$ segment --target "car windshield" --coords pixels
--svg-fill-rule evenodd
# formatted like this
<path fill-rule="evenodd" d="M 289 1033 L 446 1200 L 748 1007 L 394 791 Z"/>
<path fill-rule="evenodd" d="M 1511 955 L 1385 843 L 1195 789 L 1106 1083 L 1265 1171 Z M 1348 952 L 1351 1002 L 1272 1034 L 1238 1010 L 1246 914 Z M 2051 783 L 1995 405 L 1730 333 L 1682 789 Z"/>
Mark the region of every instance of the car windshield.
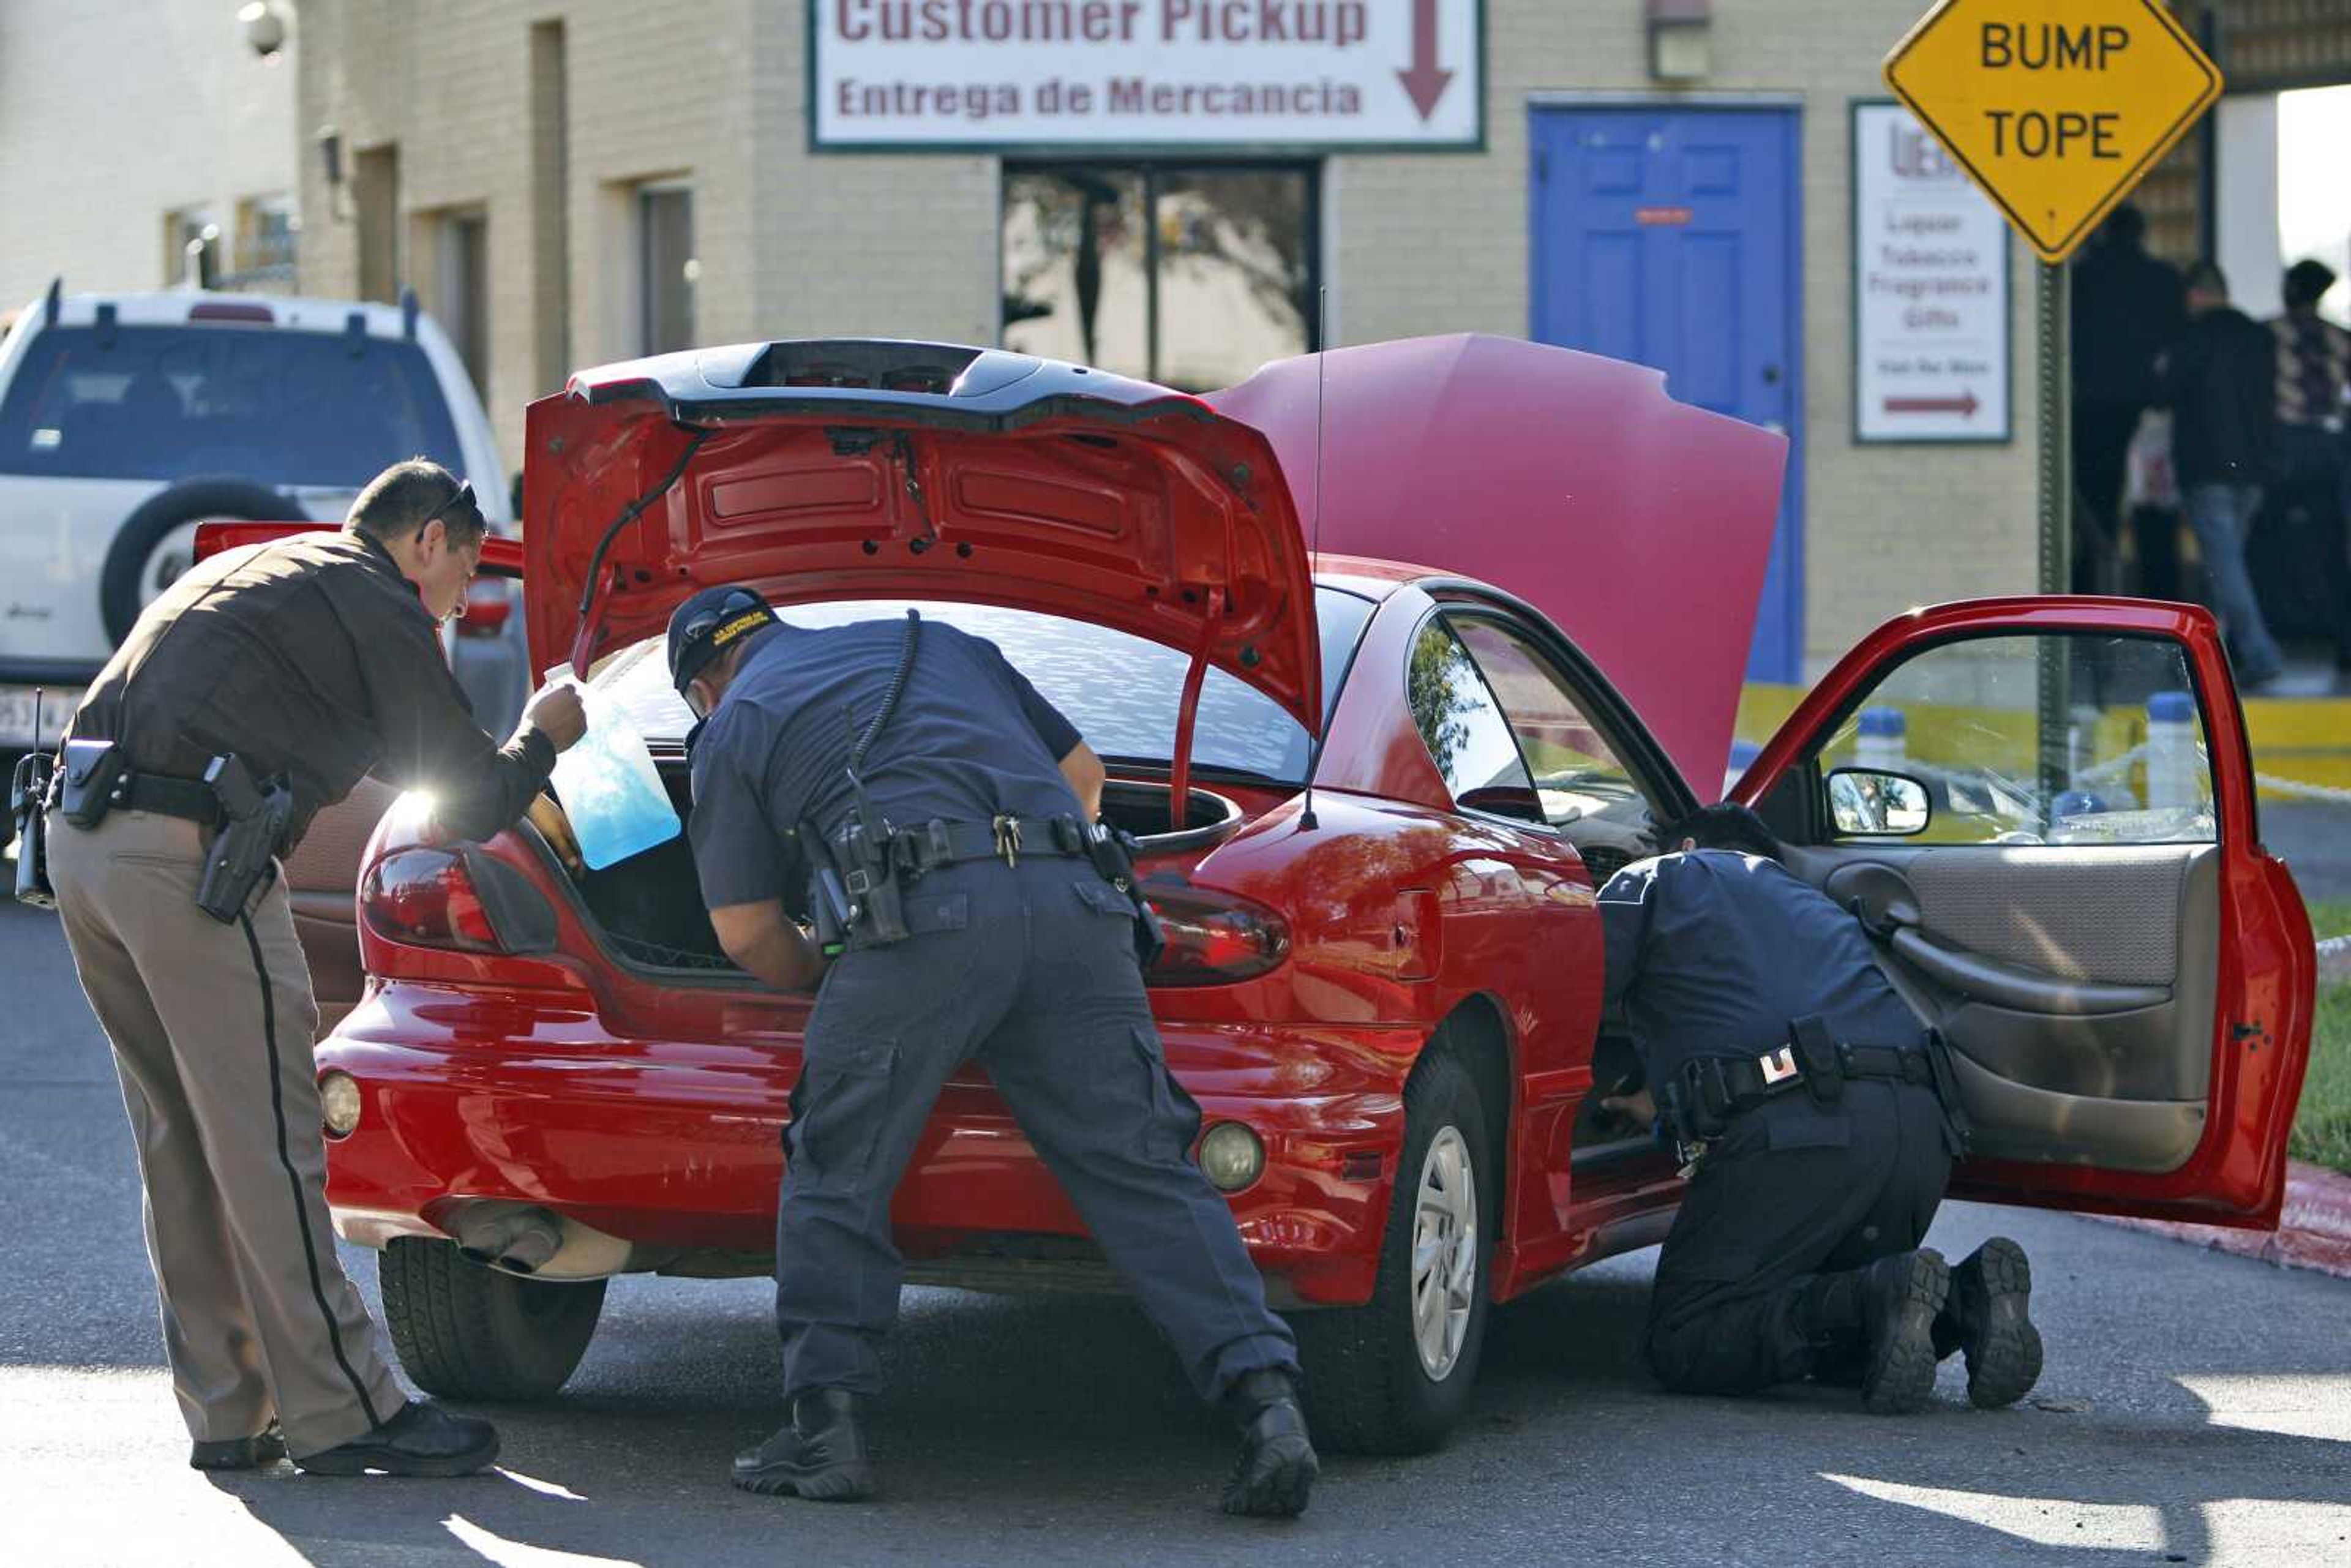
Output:
<path fill-rule="evenodd" d="M 1176 715 L 1188 658 L 1176 651 L 1114 629 L 1039 612 L 953 602 L 864 600 L 791 606 L 780 612 L 794 625 L 819 627 L 901 617 L 910 603 L 924 615 L 990 640 L 1106 759 L 1163 764 L 1172 758 Z M 1309 742 L 1304 729 L 1272 700 L 1221 670 L 1210 669 L 1203 684 L 1192 756 L 1195 767 L 1295 785 L 1306 777 Z M 664 638 L 634 643 L 600 668 L 592 683 L 621 705 L 649 739 L 678 741 L 693 722 L 690 711 L 667 683 Z M 1326 717 L 1372 603 L 1342 590 L 1319 588 L 1317 608 Z"/>
<path fill-rule="evenodd" d="M 395 461 L 421 455 L 465 472 L 450 414 L 428 360 L 415 343 L 273 328 L 195 324 L 180 326 L 51 329 L 34 338 L 0 407 L 0 473 L 110 479 L 174 479 L 194 474 L 234 474 L 273 484 L 357 489 Z"/>

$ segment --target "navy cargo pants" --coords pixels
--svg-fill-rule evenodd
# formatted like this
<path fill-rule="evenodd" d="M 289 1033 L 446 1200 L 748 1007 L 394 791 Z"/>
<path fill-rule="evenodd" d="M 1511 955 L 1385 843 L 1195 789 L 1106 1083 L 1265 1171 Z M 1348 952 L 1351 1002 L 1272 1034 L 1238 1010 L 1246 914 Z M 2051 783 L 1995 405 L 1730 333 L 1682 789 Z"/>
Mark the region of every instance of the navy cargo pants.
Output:
<path fill-rule="evenodd" d="M 1240 1239 L 1229 1207 L 1188 1157 L 1199 1111 L 1168 1074 L 1134 953 L 1131 904 L 1081 859 L 1030 856 L 1016 866 L 977 861 L 927 874 L 906 892 L 909 940 L 843 954 L 825 977 L 810 1020 L 778 1214 L 778 1306 L 788 1396 L 823 1387 L 871 1394 L 878 1382 L 875 1343 L 895 1320 L 903 1270 L 889 1222 L 893 1196 L 945 1082 L 975 1056 L 1203 1396 L 1213 1400 L 1250 1370 L 1297 1367 L 1292 1333 L 1266 1306 L 1262 1282 Z"/>
<path fill-rule="evenodd" d="M 1783 1096 L 1735 1117 L 1694 1176 L 1658 1260 L 1646 1337 L 1649 1365 L 1667 1388 L 1691 1393 L 1741 1394 L 1818 1374 L 1827 1380 L 1856 1358 L 1860 1345 L 1815 1343 L 1801 1321 L 1797 1304 L 1814 1275 L 1856 1270 L 1881 1257 L 1918 1248 L 1942 1198 L 1951 1168 L 1940 1104 L 1928 1088 L 1876 1082 L 1849 1082 L 1839 1103 L 1824 1109 L 1802 1093 Z"/>

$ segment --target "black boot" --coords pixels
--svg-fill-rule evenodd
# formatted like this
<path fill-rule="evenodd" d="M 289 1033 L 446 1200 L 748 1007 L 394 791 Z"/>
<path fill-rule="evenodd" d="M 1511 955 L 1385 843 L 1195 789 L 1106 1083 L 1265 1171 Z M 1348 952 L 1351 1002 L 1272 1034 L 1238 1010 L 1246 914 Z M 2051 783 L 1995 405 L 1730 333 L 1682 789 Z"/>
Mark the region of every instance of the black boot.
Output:
<path fill-rule="evenodd" d="M 486 1421 L 455 1416 L 431 1402 L 411 1400 L 392 1417 L 356 1439 L 313 1455 L 294 1457 L 296 1466 L 308 1473 L 354 1477 L 373 1470 L 407 1477 L 455 1477 L 475 1473 L 493 1464 L 499 1454 L 499 1442 L 495 1428 Z"/>
<path fill-rule="evenodd" d="M 791 1402 L 790 1419 L 763 1444 L 737 1456 L 732 1464 L 732 1483 L 744 1490 L 768 1495 L 792 1492 L 804 1499 L 831 1501 L 852 1500 L 871 1496 L 876 1488 L 859 1426 L 859 1396 L 841 1389 L 820 1389 L 796 1396 Z"/>
<path fill-rule="evenodd" d="M 1950 1292 L 1951 1270 L 1938 1251 L 1923 1249 L 1880 1258 L 1858 1274 L 1865 1342 L 1861 1390 L 1865 1407 L 1875 1414 L 1905 1414 L 1921 1409 L 1929 1399 L 1937 1373 L 1933 1326 Z"/>
<path fill-rule="evenodd" d="M 273 1418 L 261 1433 L 249 1437 L 193 1442 L 190 1460 L 191 1467 L 202 1470 L 243 1470 L 273 1464 L 287 1456 L 285 1437 L 280 1424 Z"/>
<path fill-rule="evenodd" d="M 1320 1464 L 1310 1440 L 1293 1375 L 1280 1369 L 1265 1369 L 1244 1375 L 1227 1396 L 1227 1403 L 1243 1429 L 1242 1448 L 1221 1503 L 1227 1513 L 1264 1517 L 1295 1517 L 1306 1509 Z"/>
<path fill-rule="evenodd" d="M 2029 1318 L 2030 1267 L 2024 1251 L 2014 1240 L 1995 1237 L 1952 1270 L 1949 1299 L 1934 1329 L 1938 1354 L 1964 1353 L 1970 1402 L 1980 1408 L 1999 1408 L 2013 1404 L 2034 1386 L 2043 1367 L 2043 1349 L 2040 1333 Z"/>

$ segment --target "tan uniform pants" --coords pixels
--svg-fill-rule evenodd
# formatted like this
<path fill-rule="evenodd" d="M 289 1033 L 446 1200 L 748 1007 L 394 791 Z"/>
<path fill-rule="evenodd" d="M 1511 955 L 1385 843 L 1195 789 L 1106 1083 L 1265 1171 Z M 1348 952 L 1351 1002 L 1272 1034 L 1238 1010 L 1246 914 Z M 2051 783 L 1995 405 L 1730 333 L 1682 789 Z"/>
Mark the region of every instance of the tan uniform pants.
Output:
<path fill-rule="evenodd" d="M 317 1012 L 281 877 L 237 925 L 218 923 L 194 906 L 203 848 L 193 823 L 160 814 L 118 811 L 87 832 L 50 816 L 48 866 L 79 978 L 112 1045 L 140 1158 L 147 1238 L 176 1394 L 193 1437 L 206 1442 L 254 1436 L 277 1416 L 297 1456 L 340 1445 L 392 1416 L 404 1402 L 360 1296 L 340 1270 L 324 1199 L 325 1154 L 311 1045 Z"/>

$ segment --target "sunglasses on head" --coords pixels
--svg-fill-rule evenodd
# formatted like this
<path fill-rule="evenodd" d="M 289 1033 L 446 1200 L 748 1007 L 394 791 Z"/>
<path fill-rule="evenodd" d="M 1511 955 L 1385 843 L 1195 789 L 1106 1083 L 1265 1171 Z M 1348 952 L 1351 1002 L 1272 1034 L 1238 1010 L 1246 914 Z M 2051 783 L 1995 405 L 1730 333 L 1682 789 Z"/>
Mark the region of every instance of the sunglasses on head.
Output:
<path fill-rule="evenodd" d="M 461 481 L 457 487 L 444 502 L 419 522 L 416 530 L 420 533 L 434 520 L 444 520 L 447 515 L 461 506 L 478 515 L 479 509 L 473 488 L 469 482 Z"/>

